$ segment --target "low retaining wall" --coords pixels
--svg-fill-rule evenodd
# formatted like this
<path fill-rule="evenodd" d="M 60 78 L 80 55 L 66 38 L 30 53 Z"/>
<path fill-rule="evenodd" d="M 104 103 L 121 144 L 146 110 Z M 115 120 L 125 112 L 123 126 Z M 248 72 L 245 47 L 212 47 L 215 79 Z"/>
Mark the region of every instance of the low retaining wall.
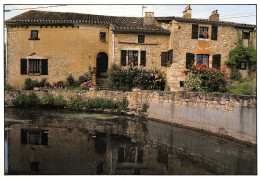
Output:
<path fill-rule="evenodd" d="M 145 103 L 149 105 L 148 112 L 149 117 L 194 128 L 212 132 L 233 137 L 237 139 L 249 142 L 256 144 L 256 96 L 251 96 L 223 94 L 200 93 L 182 92 L 142 91 L 124 92 L 114 91 L 87 91 L 77 90 L 79 91 L 71 90 L 42 90 L 38 91 L 34 91 L 38 96 L 40 98 L 47 94 L 51 94 L 55 96 L 62 95 L 67 101 L 78 97 L 84 100 L 91 98 L 99 97 L 111 99 L 116 101 L 120 101 L 125 97 L 129 102 L 129 108 L 140 110 Z M 11 101 L 16 98 L 18 94 L 27 94 L 32 91 L 18 90 L 7 90 L 5 93 L 5 105 L 11 105 Z"/>

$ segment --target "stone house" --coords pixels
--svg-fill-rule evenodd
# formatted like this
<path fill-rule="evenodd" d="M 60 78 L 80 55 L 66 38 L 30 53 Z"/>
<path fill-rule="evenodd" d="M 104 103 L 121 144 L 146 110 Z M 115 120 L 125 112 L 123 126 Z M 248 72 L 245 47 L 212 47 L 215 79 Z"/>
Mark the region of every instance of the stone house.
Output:
<path fill-rule="evenodd" d="M 4 22 L 7 28 L 7 83 L 17 88 L 22 88 L 26 78 L 39 79 L 46 78 L 48 82 L 53 83 L 61 80 L 65 81 L 67 77 L 71 74 L 76 78 L 82 75 L 95 65 L 97 68 L 97 75 L 100 75 L 114 64 L 125 66 L 132 62 L 137 66 L 145 66 L 149 68 L 153 67 L 158 68 L 167 75 L 167 84 L 173 91 L 182 89 L 181 85 L 185 78 L 181 71 L 186 69 L 189 64 L 206 64 L 210 67 L 218 67 L 224 64 L 228 59 L 228 55 L 229 51 L 235 48 L 239 40 L 242 39 L 245 46 L 251 46 L 255 48 L 256 44 L 256 26 L 223 21 L 219 21 L 219 15 L 217 10 L 212 12 L 208 19 L 197 19 L 191 18 L 191 7 L 187 6 L 183 13 L 183 17 L 155 17 L 153 12 L 146 12 L 144 18 L 136 17 L 124 17 L 108 16 L 74 13 L 37 11 L 33 10 L 23 13 Z M 246 60 L 241 63 L 241 70 L 247 70 Z"/>

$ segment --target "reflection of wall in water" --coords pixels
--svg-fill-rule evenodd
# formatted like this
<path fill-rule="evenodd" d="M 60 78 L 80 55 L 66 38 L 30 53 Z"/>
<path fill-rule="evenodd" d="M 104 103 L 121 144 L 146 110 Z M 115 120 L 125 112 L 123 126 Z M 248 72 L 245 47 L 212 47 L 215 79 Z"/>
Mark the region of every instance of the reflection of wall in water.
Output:
<path fill-rule="evenodd" d="M 9 130 L 9 172 L 25 174 L 27 173 L 38 174 L 90 174 L 103 173 L 99 171 L 105 168 L 104 162 L 105 162 L 106 154 L 103 149 L 102 152 L 96 152 L 95 145 L 99 143 L 94 138 L 90 138 L 88 135 L 84 134 L 77 129 L 69 130 L 65 128 L 47 128 L 41 129 L 37 128 L 25 127 L 22 125 L 13 125 L 13 129 Z M 48 145 L 24 144 L 23 139 L 21 135 L 24 130 L 27 130 L 27 132 L 33 132 L 37 135 L 37 132 L 42 132 L 42 130 L 48 130 Z M 37 136 L 33 139 L 36 141 Z"/>

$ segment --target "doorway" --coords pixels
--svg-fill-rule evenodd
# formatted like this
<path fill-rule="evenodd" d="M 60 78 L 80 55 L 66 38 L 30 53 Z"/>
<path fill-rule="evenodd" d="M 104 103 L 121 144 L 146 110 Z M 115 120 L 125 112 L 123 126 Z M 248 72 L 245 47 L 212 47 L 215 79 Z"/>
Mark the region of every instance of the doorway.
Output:
<path fill-rule="evenodd" d="M 107 71 L 108 67 L 108 57 L 106 53 L 102 52 L 101 52 L 99 53 L 98 54 L 96 59 L 97 75 L 97 76 L 101 77 L 103 73 L 105 73 Z"/>

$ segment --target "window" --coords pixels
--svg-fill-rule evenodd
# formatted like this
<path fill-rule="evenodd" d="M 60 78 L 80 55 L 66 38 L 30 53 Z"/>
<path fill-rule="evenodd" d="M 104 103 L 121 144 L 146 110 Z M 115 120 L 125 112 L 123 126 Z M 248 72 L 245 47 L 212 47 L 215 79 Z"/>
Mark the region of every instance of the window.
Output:
<path fill-rule="evenodd" d="M 207 39 L 208 37 L 208 27 L 199 27 L 199 38 Z"/>
<path fill-rule="evenodd" d="M 40 40 L 38 36 L 38 30 L 31 30 L 31 38 L 30 36 L 29 40 Z"/>
<path fill-rule="evenodd" d="M 31 130 L 21 129 L 21 144 L 39 145 L 48 145 L 48 135 L 47 131 L 43 130 Z"/>
<path fill-rule="evenodd" d="M 100 41 L 105 42 L 106 40 L 106 33 L 104 32 L 100 32 Z"/>
<path fill-rule="evenodd" d="M 21 67 L 21 75 L 28 75 L 26 74 L 35 75 L 48 75 L 48 60 L 46 59 L 21 59 L 20 63 Z M 29 66 L 27 68 L 27 61 L 30 61 L 28 62 Z"/>
<path fill-rule="evenodd" d="M 240 62 L 240 64 L 239 68 L 242 70 L 246 70 L 246 67 L 247 63 L 243 61 L 244 62 Z"/>
<path fill-rule="evenodd" d="M 128 64 L 131 65 L 129 64 L 133 63 L 133 66 L 138 66 L 138 51 L 128 51 Z"/>
<path fill-rule="evenodd" d="M 143 35 L 138 35 L 138 43 L 145 43 L 145 36 Z"/>
<path fill-rule="evenodd" d="M 161 55 L 161 66 L 166 67 L 170 67 L 171 63 L 172 65 L 173 59 L 173 50 L 172 49 L 166 52 L 162 52 Z"/>
<path fill-rule="evenodd" d="M 204 65 L 209 65 L 209 55 L 205 54 L 198 54 L 197 57 L 197 63 L 196 61 L 197 65 L 206 64 Z"/>
<path fill-rule="evenodd" d="M 125 146 L 127 147 L 120 147 L 118 150 L 118 162 L 121 163 L 126 162 L 137 163 L 135 162 L 139 163 L 143 163 L 143 151 L 139 146 L 138 148 L 136 147 L 133 148 L 129 146 Z"/>
<path fill-rule="evenodd" d="M 245 39 L 250 39 L 250 33 L 248 32 L 243 32 L 242 34 L 242 38 Z"/>
<path fill-rule="evenodd" d="M 29 74 L 40 74 L 40 60 L 38 59 L 29 59 Z"/>

